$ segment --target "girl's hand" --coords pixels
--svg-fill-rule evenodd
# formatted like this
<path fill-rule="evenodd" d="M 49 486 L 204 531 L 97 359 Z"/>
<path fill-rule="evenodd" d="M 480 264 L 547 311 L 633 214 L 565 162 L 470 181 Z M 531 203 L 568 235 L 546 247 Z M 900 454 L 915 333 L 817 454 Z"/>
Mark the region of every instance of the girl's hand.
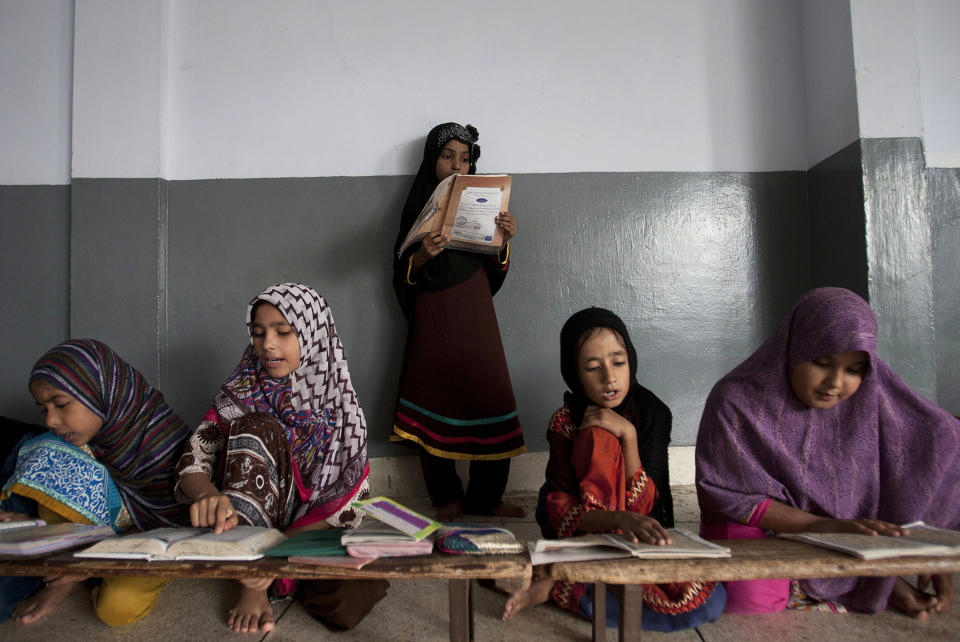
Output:
<path fill-rule="evenodd" d="M 644 543 L 656 545 L 666 545 L 671 543 L 670 536 L 655 518 L 627 511 L 616 511 L 614 515 L 613 523 L 621 532 L 623 537 L 635 543 Z"/>
<path fill-rule="evenodd" d="M 580 430 L 593 426 L 596 426 L 608 431 L 620 440 L 632 437 L 636 438 L 636 431 L 634 426 L 628 420 L 611 409 L 603 408 L 590 404 L 584 412 L 584 417 L 580 426 Z"/>
<path fill-rule="evenodd" d="M 239 524 L 239 518 L 228 497 L 219 493 L 205 496 L 195 501 L 190 507 L 190 514 L 191 524 L 195 527 L 211 527 L 218 534 L 230 529 Z"/>
<path fill-rule="evenodd" d="M 495 219 L 497 227 L 499 227 L 502 231 L 504 242 L 505 243 L 512 239 L 516 235 L 517 229 L 517 224 L 513 215 L 506 211 L 499 213 Z"/>
<path fill-rule="evenodd" d="M 438 233 L 425 237 L 422 241 L 420 251 L 423 263 L 433 258 L 442 252 L 450 237 L 438 232 Z"/>
<path fill-rule="evenodd" d="M 23 514 L 15 512 L 0 511 L 0 522 L 26 521 L 30 521 L 36 519 L 36 518 Z"/>
<path fill-rule="evenodd" d="M 805 528 L 808 532 L 831 533 L 849 533 L 871 535 L 901 536 L 909 534 L 909 529 L 904 529 L 895 524 L 873 519 L 839 519 L 819 518 L 812 522 Z"/>

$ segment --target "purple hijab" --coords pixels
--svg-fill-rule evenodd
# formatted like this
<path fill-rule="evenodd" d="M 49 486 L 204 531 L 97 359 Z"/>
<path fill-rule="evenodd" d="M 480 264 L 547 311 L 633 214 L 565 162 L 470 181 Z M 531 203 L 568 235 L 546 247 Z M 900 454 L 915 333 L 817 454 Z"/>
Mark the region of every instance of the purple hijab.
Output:
<path fill-rule="evenodd" d="M 810 290 L 795 304 L 774 335 L 751 356 L 718 382 L 707 399 L 696 446 L 696 481 L 703 523 L 747 522 L 758 504 L 770 498 L 817 515 L 841 519 L 873 518 L 900 524 L 918 519 L 939 527 L 960 529 L 960 422 L 946 411 L 912 391 L 876 354 L 876 321 L 871 307 L 857 295 L 840 287 Z M 811 409 L 793 393 L 787 376 L 793 366 L 820 356 L 859 350 L 869 353 L 869 366 L 857 393 L 829 410 Z M 824 599 L 837 599 L 853 610 L 875 612 L 885 608 L 895 578 L 845 578 L 800 582 L 810 595 Z"/>

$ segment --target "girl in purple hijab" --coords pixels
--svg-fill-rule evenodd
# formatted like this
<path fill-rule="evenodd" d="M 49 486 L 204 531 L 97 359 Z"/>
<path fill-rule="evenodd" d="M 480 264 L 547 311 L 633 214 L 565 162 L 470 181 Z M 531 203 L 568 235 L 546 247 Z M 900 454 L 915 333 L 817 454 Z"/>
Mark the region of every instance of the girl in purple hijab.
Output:
<path fill-rule="evenodd" d="M 841 288 L 822 288 L 810 291 L 798 301 L 776 331 L 755 353 L 718 382 L 707 399 L 696 446 L 697 488 L 705 537 L 762 537 L 764 532 L 844 532 L 897 535 L 905 531 L 896 525 L 918 520 L 940 527 L 960 530 L 960 421 L 910 389 L 876 354 L 876 321 L 871 307 L 858 295 Z M 921 619 L 931 612 L 949 612 L 954 595 L 951 576 L 933 576 L 934 596 L 920 591 L 903 578 L 850 578 L 801 580 L 798 588 L 812 598 L 836 602 L 855 611 L 877 612 L 889 606 Z M 788 588 L 774 580 L 728 584 L 728 611 L 757 612 L 783 609 Z M 932 579 L 919 578 L 920 590 Z"/>

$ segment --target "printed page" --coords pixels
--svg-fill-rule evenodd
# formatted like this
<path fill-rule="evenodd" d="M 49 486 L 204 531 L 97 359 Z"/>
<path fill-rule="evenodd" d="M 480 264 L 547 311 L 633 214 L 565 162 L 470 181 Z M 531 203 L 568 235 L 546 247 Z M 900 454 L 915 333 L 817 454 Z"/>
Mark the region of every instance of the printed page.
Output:
<path fill-rule="evenodd" d="M 919 555 L 948 555 L 956 552 L 948 547 L 924 543 L 901 537 L 892 537 L 880 535 L 873 536 L 869 535 L 845 533 L 800 533 L 796 534 L 782 534 L 778 536 L 788 539 L 792 539 L 843 552 L 865 559 L 880 559 L 888 557 Z"/>
<path fill-rule="evenodd" d="M 636 557 L 648 559 L 660 557 L 669 558 L 695 558 L 718 557 L 730 557 L 729 549 L 705 540 L 686 530 L 673 528 L 667 530 L 671 539 L 671 543 L 663 546 L 643 543 L 635 543 L 623 540 L 623 542 Z M 623 539 L 616 535 L 609 535 L 609 537 Z"/>
<path fill-rule="evenodd" d="M 942 529 L 927 525 L 922 522 L 909 523 L 902 526 L 911 532 L 906 537 L 911 540 L 951 547 L 960 551 L 960 531 Z"/>
<path fill-rule="evenodd" d="M 246 560 L 259 559 L 265 550 L 273 547 L 286 540 L 286 536 L 275 529 L 243 525 L 235 527 L 221 533 L 207 532 L 200 536 L 179 542 L 168 549 L 167 555 L 179 559 L 219 559 Z"/>
<path fill-rule="evenodd" d="M 74 555 L 78 557 L 114 557 L 124 559 L 145 559 L 155 556 L 162 556 L 170 545 L 178 541 L 191 538 L 207 530 L 199 528 L 161 528 L 141 533 L 117 537 L 104 540 Z"/>
<path fill-rule="evenodd" d="M 459 204 L 450 234 L 453 239 L 491 243 L 496 232 L 496 217 L 501 210 L 502 192 L 498 187 L 466 187 L 461 194 Z"/>

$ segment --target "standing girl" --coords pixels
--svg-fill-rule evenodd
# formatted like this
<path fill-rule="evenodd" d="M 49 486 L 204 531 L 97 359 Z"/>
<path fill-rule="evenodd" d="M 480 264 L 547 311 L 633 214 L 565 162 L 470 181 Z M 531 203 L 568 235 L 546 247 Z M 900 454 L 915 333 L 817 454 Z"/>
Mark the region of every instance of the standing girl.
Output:
<path fill-rule="evenodd" d="M 616 314 L 601 308 L 588 308 L 573 315 L 561 330 L 561 371 L 569 391 L 548 425 L 549 458 L 536 516 L 545 538 L 567 537 L 588 532 L 618 532 L 630 540 L 662 545 L 671 542 L 665 528 L 674 526 L 667 461 L 672 419 L 669 407 L 636 381 L 637 355 L 623 321 Z M 717 619 L 724 609 L 725 591 L 713 582 L 695 582 L 643 585 L 642 627 L 648 630 L 671 631 L 694 627 Z M 504 607 L 503 618 L 508 619 L 525 607 L 552 599 L 561 607 L 593 618 L 593 585 L 540 578 L 526 590 L 510 597 Z M 619 608 L 615 594 L 608 594 L 607 626 L 618 626 Z"/>
<path fill-rule="evenodd" d="M 842 532 L 899 535 L 905 531 L 896 525 L 918 520 L 940 527 L 960 529 L 960 421 L 911 390 L 876 354 L 876 320 L 869 304 L 851 291 L 840 288 L 818 288 L 801 297 L 773 335 L 746 360 L 718 382 L 707 399 L 696 445 L 697 486 L 704 536 L 719 539 L 764 537 L 765 532 Z M 934 597 L 918 590 L 903 578 L 849 578 L 800 580 L 796 588 L 807 596 L 864 612 L 877 612 L 889 606 L 920 619 L 932 612 L 948 612 L 954 595 L 951 577 L 934 576 Z M 747 613 L 778 611 L 788 604 L 790 581 L 730 582 L 728 611 Z"/>
<path fill-rule="evenodd" d="M 449 122 L 432 128 L 426 139 L 422 162 L 405 203 L 394 251 L 394 289 L 409 325 L 394 423 L 394 438 L 420 445 L 420 461 L 428 492 L 442 519 L 456 519 L 463 513 L 523 516 L 521 508 L 502 502 L 512 457 L 526 451 L 492 298 L 504 281 L 509 265 L 510 241 L 518 226 L 509 211 L 498 214 L 497 223 L 505 240 L 498 255 L 479 254 L 444 248 L 450 238 L 439 233 L 429 236 L 397 257 L 399 247 L 439 182 L 454 174 L 474 174 L 480 153 L 477 129 Z M 455 469 L 455 460 L 470 460 L 470 479 L 465 492 Z"/>
<path fill-rule="evenodd" d="M 147 530 L 167 526 L 185 526 L 189 521 L 186 506 L 174 500 L 175 465 L 189 431 L 156 390 L 138 372 L 104 344 L 94 340 L 68 340 L 42 355 L 31 373 L 29 389 L 44 414 L 50 433 L 25 442 L 20 449 L 14 472 L 4 486 L 4 520 L 27 515 L 38 516 L 50 523 L 61 521 L 109 525 L 119 534 L 131 529 Z M 99 618 L 112 627 L 127 624 L 148 615 L 167 581 L 161 578 L 107 577 L 93 592 L 94 609 Z M 12 617 L 23 623 L 33 622 L 51 612 L 85 577 L 2 578 L 3 619 Z"/>
<path fill-rule="evenodd" d="M 213 527 L 218 533 L 239 524 L 277 528 L 289 535 L 305 530 L 355 527 L 362 520 L 350 503 L 369 496 L 366 423 L 351 382 L 342 345 L 326 302 L 311 286 L 285 282 L 265 289 L 248 304 L 246 322 L 251 341 L 234 372 L 218 391 L 202 423 L 191 436 L 179 464 L 178 490 L 193 502 L 189 512 L 193 526 Z M 327 581 L 302 581 L 304 607 L 317 619 L 344 630 L 355 626 L 384 595 L 389 583 L 379 580 Z M 242 580 L 240 597 L 228 618 L 228 625 L 236 632 L 272 631 L 274 618 L 266 591 L 271 580 Z M 290 582 L 282 580 L 283 589 L 291 590 Z"/>

